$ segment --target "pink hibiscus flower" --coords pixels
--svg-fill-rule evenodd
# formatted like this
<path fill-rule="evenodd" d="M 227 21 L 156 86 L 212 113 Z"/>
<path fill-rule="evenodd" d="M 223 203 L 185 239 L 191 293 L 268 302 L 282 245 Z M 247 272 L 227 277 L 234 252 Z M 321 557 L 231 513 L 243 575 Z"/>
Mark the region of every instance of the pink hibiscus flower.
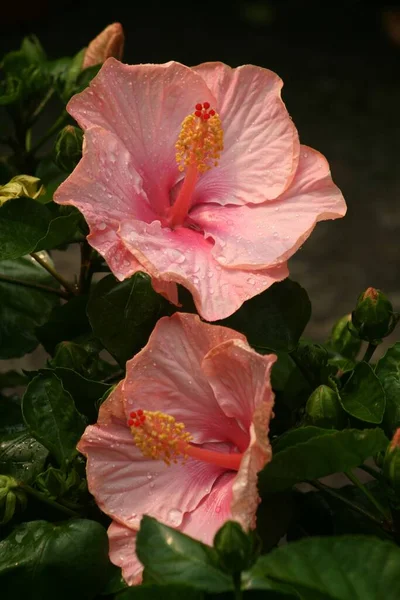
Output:
<path fill-rule="evenodd" d="M 204 323 L 197 315 L 175 313 L 172 317 L 162 318 L 157 324 L 146 347 L 127 363 L 126 377 L 114 390 L 101 406 L 97 424 L 87 428 L 77 448 L 87 457 L 87 474 L 89 488 L 100 508 L 114 519 L 108 531 L 111 561 L 122 568 L 124 578 L 130 585 L 140 583 L 142 567 L 135 554 L 135 540 L 142 515 L 148 515 L 210 545 L 216 532 L 229 519 L 237 520 L 246 530 L 255 527 L 255 515 L 258 503 L 257 473 L 272 458 L 268 435 L 274 397 L 270 383 L 271 368 L 276 359 L 275 355 L 261 356 L 251 349 L 243 336 L 234 330 Z"/>
<path fill-rule="evenodd" d="M 233 69 L 222 63 L 207 63 L 191 68 L 175 62 L 158 65 L 125 65 L 109 58 L 88 88 L 71 99 L 67 109 L 85 131 L 83 158 L 73 173 L 59 188 L 54 199 L 61 204 L 72 204 L 82 211 L 90 227 L 89 243 L 104 257 L 115 276 L 121 281 L 141 269 L 152 277 L 154 288 L 177 303 L 177 282 L 191 291 L 199 313 L 208 321 L 225 318 L 237 310 L 243 302 L 288 276 L 287 260 L 311 233 L 317 221 L 342 217 L 346 211 L 346 205 L 338 188 L 333 184 L 326 159 L 314 150 L 299 145 L 298 134 L 280 96 L 283 81 L 271 71 L 250 65 Z"/>

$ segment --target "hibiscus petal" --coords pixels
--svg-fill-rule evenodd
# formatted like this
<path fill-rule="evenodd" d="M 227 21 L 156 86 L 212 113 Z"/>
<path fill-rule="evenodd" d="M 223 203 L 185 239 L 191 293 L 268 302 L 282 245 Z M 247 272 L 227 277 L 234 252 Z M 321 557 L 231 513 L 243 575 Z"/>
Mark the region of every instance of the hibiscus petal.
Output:
<path fill-rule="evenodd" d="M 136 540 L 137 532 L 118 523 L 113 521 L 108 529 L 109 547 L 109 557 L 112 563 L 122 569 L 122 574 L 124 579 L 128 585 L 139 585 L 142 581 L 142 577 L 143 567 L 136 554 Z"/>
<path fill-rule="evenodd" d="M 230 441 L 238 446 L 242 445 L 243 434 L 234 419 L 228 418 L 220 408 L 201 368 L 202 360 L 212 347 L 233 338 L 244 339 L 242 335 L 231 329 L 208 325 L 202 322 L 197 315 L 176 313 L 171 317 L 161 318 L 156 325 L 145 348 L 127 363 L 127 374 L 123 387 L 126 400 L 125 408 L 127 418 L 130 411 L 140 409 L 163 412 L 172 416 L 179 422 L 183 422 L 197 444 L 214 441 Z"/>
<path fill-rule="evenodd" d="M 235 472 L 226 472 L 216 481 L 210 493 L 202 501 L 195 510 L 185 515 L 183 522 L 179 527 L 180 531 L 204 543 L 212 546 L 214 537 L 216 533 L 226 521 L 232 519 L 231 503 L 232 499 L 232 488 L 235 477 Z"/>
<path fill-rule="evenodd" d="M 233 69 L 222 63 L 203 63 L 194 68 L 204 79 L 217 101 L 216 108 L 220 115 L 224 131 L 224 148 L 218 166 L 204 174 L 197 185 L 195 202 L 216 202 L 220 204 L 236 204 L 257 203 L 273 199 L 283 193 L 292 180 L 298 164 L 299 144 L 297 131 L 281 98 L 282 80 L 272 71 L 251 65 L 246 65 Z"/>
<path fill-rule="evenodd" d="M 239 470 L 233 484 L 232 517 L 246 529 L 254 528 L 256 511 L 259 501 L 257 486 L 257 474 L 271 458 L 271 450 L 268 438 L 269 424 L 271 418 L 274 399 L 270 381 L 271 369 L 276 360 L 276 355 L 260 355 L 240 340 L 230 340 L 211 350 L 204 359 L 203 368 L 214 391 L 215 396 L 221 407 L 228 416 L 235 417 L 250 434 L 251 438 L 250 444 L 243 456 Z"/>
<path fill-rule="evenodd" d="M 83 214 L 91 230 L 88 240 L 93 247 L 104 257 L 117 278 L 121 280 L 141 269 L 141 265 L 121 242 L 116 233 L 121 220 L 130 218 L 152 222 L 155 216 L 142 189 L 142 180 L 134 168 L 128 151 L 116 136 L 95 126 L 86 132 L 82 159 L 71 175 L 63 182 L 54 195 L 54 200 L 60 204 L 76 206 Z"/>
<path fill-rule="evenodd" d="M 340 191 L 332 181 L 328 164 L 325 158 L 315 150 L 302 146 L 300 161 L 294 180 L 288 190 L 275 201 L 262 204 L 237 207 L 223 207 L 207 204 L 195 207 L 191 212 L 191 218 L 215 243 L 212 253 L 227 267 L 255 269 L 266 269 L 287 260 L 303 243 L 311 233 L 318 221 L 342 217 L 346 212 L 346 204 Z"/>
<path fill-rule="evenodd" d="M 150 224 L 130 221 L 121 224 L 120 237 L 128 249 L 139 261 L 150 275 L 161 280 L 179 283 L 188 289 L 192 294 L 199 314 L 209 322 L 225 318 L 234 313 L 245 301 L 262 292 L 274 283 L 287 277 L 288 271 L 285 263 L 271 269 L 252 271 L 223 268 L 220 263 L 225 259 L 222 255 L 215 260 L 212 253 L 213 244 L 200 233 L 188 228 L 178 228 L 174 230 L 163 228 L 158 220 Z"/>
<path fill-rule="evenodd" d="M 193 113 L 196 103 L 207 101 L 214 106 L 215 101 L 202 77 L 189 68 L 173 61 L 162 65 L 151 64 L 127 66 L 111 58 L 107 60 L 97 76 L 92 81 L 88 88 L 72 98 L 67 107 L 68 112 L 75 118 L 83 129 L 96 125 L 115 133 L 129 151 L 136 170 L 143 179 L 143 187 L 152 205 L 160 215 L 170 205 L 169 192 L 182 176 L 178 170 L 175 157 L 175 144 L 180 131 L 182 122 L 188 114 Z"/>
<path fill-rule="evenodd" d="M 122 416 L 124 411 L 124 399 L 123 388 L 120 383 L 101 406 L 98 424 L 87 427 L 78 445 L 78 450 L 87 456 L 87 475 L 88 487 L 102 511 L 124 525 L 137 528 L 144 513 L 150 515 L 169 525 L 177 526 L 181 523 L 184 512 L 193 510 L 210 491 L 215 481 L 224 470 L 211 464 L 189 459 L 183 464 L 173 464 L 169 467 L 162 461 L 145 458 L 134 444 L 131 432 Z"/>
<path fill-rule="evenodd" d="M 241 425 L 245 431 L 249 431 L 252 422 L 255 409 L 261 402 L 269 405 L 271 412 L 274 398 L 271 388 L 270 379 L 272 366 L 276 361 L 276 355 L 261 355 L 256 352 L 244 341 L 237 339 L 232 339 L 213 348 L 204 358 L 202 368 L 214 392 L 215 397 L 219 405 L 227 416 L 235 418 Z"/>

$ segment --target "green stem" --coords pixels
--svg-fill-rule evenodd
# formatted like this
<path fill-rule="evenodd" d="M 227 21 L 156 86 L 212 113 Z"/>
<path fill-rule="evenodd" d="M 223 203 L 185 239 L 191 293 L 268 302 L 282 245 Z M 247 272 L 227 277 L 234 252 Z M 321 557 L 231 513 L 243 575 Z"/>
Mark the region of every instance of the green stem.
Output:
<path fill-rule="evenodd" d="M 91 247 L 86 240 L 80 243 L 81 255 L 81 262 L 79 280 L 78 286 L 79 294 L 84 294 L 89 291 L 91 281 L 93 273 L 91 267 L 92 251 Z"/>
<path fill-rule="evenodd" d="M 25 142 L 25 148 L 27 153 L 31 152 L 30 151 L 32 140 L 32 129 L 30 128 L 26 131 Z"/>
<path fill-rule="evenodd" d="M 44 108 L 49 100 L 51 99 L 55 92 L 54 88 L 50 88 L 47 92 L 38 106 L 31 116 L 29 122 L 29 126 L 32 126 L 33 124 Z"/>
<path fill-rule="evenodd" d="M 62 512 L 70 517 L 81 517 L 77 512 L 70 509 L 63 505 L 62 505 L 55 501 L 50 499 L 42 493 L 27 485 L 20 482 L 19 486 L 29 495 L 35 498 L 41 502 L 49 506 Z"/>
<path fill-rule="evenodd" d="M 70 294 L 59 289 L 53 288 L 49 286 L 44 285 L 33 282 L 21 280 L 1 274 L 0 277 L 0 281 L 39 290 L 42 291 L 57 295 L 65 299 L 69 299 Z"/>
<path fill-rule="evenodd" d="M 367 362 L 368 363 L 372 357 L 372 356 L 375 351 L 377 347 L 377 345 L 372 343 L 369 343 L 364 356 L 362 360 L 363 362 Z"/>
<path fill-rule="evenodd" d="M 53 266 L 43 259 L 36 253 L 31 253 L 32 258 L 34 258 L 48 273 L 52 275 L 52 277 L 58 281 L 64 288 L 67 291 L 71 294 L 76 295 L 77 291 L 76 287 L 72 284 L 65 280 L 63 276 L 62 276 L 55 270 Z"/>
<path fill-rule="evenodd" d="M 63 112 L 53 125 L 49 129 L 46 133 L 33 147 L 30 152 L 31 154 L 35 154 L 37 150 L 41 148 L 41 146 L 47 142 L 62 126 L 68 119 L 69 115 L 65 112 Z"/>
<path fill-rule="evenodd" d="M 350 481 L 364 494 L 386 521 L 388 520 L 388 514 L 384 508 L 361 482 L 351 470 L 344 473 Z"/>
<path fill-rule="evenodd" d="M 379 481 L 387 483 L 386 482 L 384 475 L 379 471 L 374 468 L 364 464 L 365 465 L 360 465 L 358 468 L 366 472 Z"/>
<path fill-rule="evenodd" d="M 243 596 L 241 588 L 241 574 L 239 573 L 234 573 L 233 575 L 234 589 L 234 596 L 235 600 L 242 600 Z"/>
<path fill-rule="evenodd" d="M 381 527 L 384 523 L 379 519 L 372 513 L 366 509 L 354 503 L 350 500 L 343 496 L 338 492 L 332 488 L 326 486 L 317 480 L 307 482 L 317 489 L 323 492 L 328 494 L 341 502 L 346 505 L 354 511 L 362 515 Z"/>

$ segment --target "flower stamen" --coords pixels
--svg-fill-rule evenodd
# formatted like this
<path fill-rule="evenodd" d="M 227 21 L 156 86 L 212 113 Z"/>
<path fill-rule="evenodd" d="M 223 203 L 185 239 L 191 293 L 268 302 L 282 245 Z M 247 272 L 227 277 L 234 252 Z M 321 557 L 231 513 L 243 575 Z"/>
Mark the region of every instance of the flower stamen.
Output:
<path fill-rule="evenodd" d="M 238 470 L 242 457 L 242 453 L 232 453 L 218 452 L 193 445 L 191 434 L 185 431 L 185 424 L 176 422 L 173 417 L 159 411 L 148 411 L 139 409 L 130 413 L 128 422 L 135 444 L 140 450 L 144 456 L 153 460 L 163 460 L 168 466 L 172 463 L 176 464 L 180 458 L 185 462 L 189 456 L 195 459 L 214 464 L 232 470 Z"/>
<path fill-rule="evenodd" d="M 190 208 L 192 195 L 199 176 L 218 164 L 223 147 L 223 132 L 221 120 L 217 112 L 211 108 L 209 102 L 196 104 L 194 113 L 187 116 L 182 123 L 181 130 L 175 145 L 178 168 L 182 172 L 186 171 L 186 175 L 178 195 L 174 203 L 169 209 L 166 216 L 168 224 L 172 229 L 183 224 Z"/>

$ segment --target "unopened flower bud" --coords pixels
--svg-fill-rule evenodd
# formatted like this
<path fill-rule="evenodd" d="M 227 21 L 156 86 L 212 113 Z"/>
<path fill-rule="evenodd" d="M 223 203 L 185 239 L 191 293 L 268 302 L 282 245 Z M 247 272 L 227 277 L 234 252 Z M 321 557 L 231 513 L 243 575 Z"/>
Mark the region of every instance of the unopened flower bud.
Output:
<path fill-rule="evenodd" d="M 123 54 L 124 44 L 124 34 L 122 26 L 120 23 L 113 23 L 107 27 L 95 38 L 91 41 L 85 52 L 82 67 L 84 69 L 104 62 L 107 58 L 112 57 L 121 60 Z"/>
<path fill-rule="evenodd" d="M 4 475 L 0 475 L 0 525 L 4 525 L 10 521 L 14 515 L 17 505 L 23 510 L 26 506 L 26 498 L 25 494 L 18 486 L 18 482 L 12 477 Z"/>
<path fill-rule="evenodd" d="M 255 535 L 251 532 L 247 534 L 237 522 L 228 521 L 219 529 L 214 538 L 214 546 L 219 556 L 220 563 L 223 569 L 232 573 L 238 573 L 249 568 L 255 560 L 257 555 L 257 545 Z"/>
<path fill-rule="evenodd" d="M 386 478 L 399 498 L 400 500 L 400 428 L 398 428 L 394 435 L 392 440 L 386 452 L 383 463 L 383 472 Z"/>
<path fill-rule="evenodd" d="M 398 321 L 399 315 L 393 311 L 393 307 L 388 298 L 379 290 L 371 287 L 359 296 L 356 307 L 352 314 L 352 324 L 360 338 L 371 343 L 375 343 L 392 332 Z"/>
<path fill-rule="evenodd" d="M 82 152 L 83 134 L 82 130 L 71 125 L 68 125 L 62 129 L 57 138 L 55 145 L 55 161 L 58 167 L 67 172 L 72 172 L 82 157 Z"/>
<path fill-rule="evenodd" d="M 329 345 L 331 349 L 344 357 L 352 359 L 358 354 L 361 346 L 361 341 L 349 328 L 351 321 L 351 315 L 349 314 L 342 317 L 334 324 L 329 341 Z"/>
<path fill-rule="evenodd" d="M 0 206 L 6 201 L 14 198 L 25 197 L 36 199 L 45 192 L 44 188 L 39 178 L 28 175 L 19 175 L 14 177 L 6 184 L 0 187 Z"/>
<path fill-rule="evenodd" d="M 306 420 L 307 424 L 329 429 L 340 429 L 345 425 L 346 417 L 344 410 L 341 406 L 336 392 L 328 386 L 324 385 L 320 385 L 309 397 L 306 406 Z"/>

